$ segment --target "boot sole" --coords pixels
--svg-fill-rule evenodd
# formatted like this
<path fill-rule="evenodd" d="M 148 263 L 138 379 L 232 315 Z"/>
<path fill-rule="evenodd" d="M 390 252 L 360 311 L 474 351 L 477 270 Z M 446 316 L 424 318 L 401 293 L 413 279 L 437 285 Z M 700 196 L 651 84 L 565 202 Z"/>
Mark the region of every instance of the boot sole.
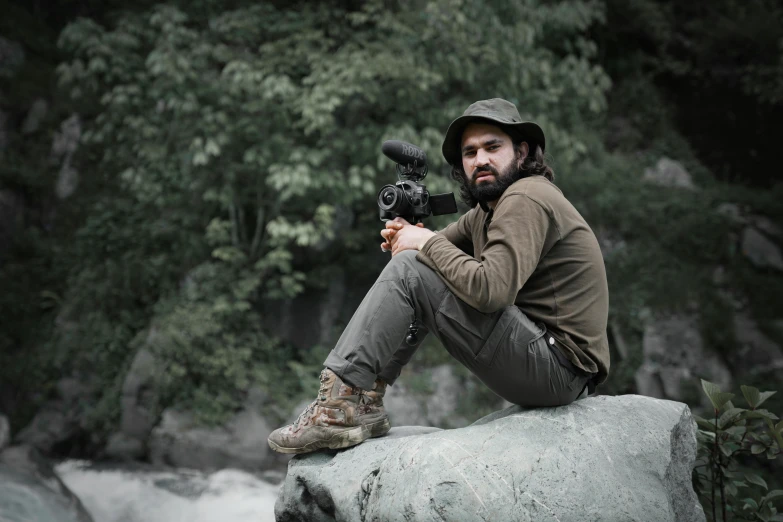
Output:
<path fill-rule="evenodd" d="M 390 429 L 390 423 L 388 419 L 385 419 L 371 424 L 363 425 L 332 435 L 329 439 L 313 441 L 301 447 L 294 448 L 281 446 L 270 440 L 267 441 L 271 449 L 277 452 L 287 454 L 300 454 L 307 453 L 323 449 L 343 449 L 357 445 L 369 438 L 379 437 L 385 435 Z"/>

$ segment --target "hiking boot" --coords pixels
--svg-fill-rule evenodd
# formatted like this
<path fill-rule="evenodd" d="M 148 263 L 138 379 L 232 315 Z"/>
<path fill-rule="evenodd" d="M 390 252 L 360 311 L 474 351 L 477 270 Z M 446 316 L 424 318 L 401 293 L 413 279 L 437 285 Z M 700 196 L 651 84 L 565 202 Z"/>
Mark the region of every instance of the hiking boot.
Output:
<path fill-rule="evenodd" d="M 322 449 L 340 449 L 356 445 L 369 438 L 385 435 L 391 427 L 382 400 L 387 384 L 377 380 L 373 391 L 365 391 L 358 387 L 351 387 L 332 371 L 327 368 L 321 372 L 319 396 L 302 412 L 294 423 L 278 429 L 270 434 L 268 442 L 272 450 L 282 453 L 295 454 L 306 453 Z"/>

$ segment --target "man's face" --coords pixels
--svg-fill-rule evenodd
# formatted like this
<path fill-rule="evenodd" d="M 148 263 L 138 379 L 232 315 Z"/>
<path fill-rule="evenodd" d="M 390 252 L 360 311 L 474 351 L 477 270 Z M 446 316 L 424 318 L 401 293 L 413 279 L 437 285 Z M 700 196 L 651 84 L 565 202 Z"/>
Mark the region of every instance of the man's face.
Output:
<path fill-rule="evenodd" d="M 522 177 L 520 167 L 528 151 L 527 143 L 522 143 L 519 149 L 515 149 L 511 137 L 498 127 L 490 124 L 478 123 L 471 123 L 465 129 L 462 136 L 461 146 L 462 164 L 470 191 L 478 201 L 486 203 L 496 201 L 509 186 Z"/>

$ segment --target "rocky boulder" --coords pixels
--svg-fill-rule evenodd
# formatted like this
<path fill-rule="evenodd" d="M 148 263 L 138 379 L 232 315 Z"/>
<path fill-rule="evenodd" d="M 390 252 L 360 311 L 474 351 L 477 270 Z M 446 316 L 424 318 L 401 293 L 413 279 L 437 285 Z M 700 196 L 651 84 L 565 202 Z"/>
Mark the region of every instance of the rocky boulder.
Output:
<path fill-rule="evenodd" d="M 771 268 L 779 271 L 783 271 L 783 256 L 777 245 L 756 229 L 752 227 L 747 227 L 742 231 L 741 242 L 741 251 L 750 261 L 754 266 L 761 268 Z"/>
<path fill-rule="evenodd" d="M 4 415 L 0 414 L 0 452 L 7 446 L 10 441 L 10 427 L 9 423 L 7 419 Z"/>
<path fill-rule="evenodd" d="M 232 468 L 259 471 L 278 466 L 283 461 L 283 457 L 273 453 L 269 448 L 267 438 L 274 428 L 254 407 L 249 405 L 244 410 L 236 414 L 223 425 L 209 427 L 200 425 L 191 412 L 172 409 L 164 410 L 161 421 L 153 430 L 149 439 L 149 457 L 153 463 L 194 469 L 209 470 Z"/>
<path fill-rule="evenodd" d="M 57 476 L 49 463 L 45 460 L 31 446 L 17 446 L 8 448 L 0 454 L 0 520 L 7 522 L 92 522 L 92 518 L 80 501 L 64 484 Z"/>
<path fill-rule="evenodd" d="M 158 334 L 154 328 L 147 334 L 147 345 L 138 350 L 128 372 L 125 377 L 122 389 L 120 430 L 110 437 L 106 449 L 106 455 L 122 460 L 142 458 L 146 452 L 146 442 L 156 422 L 157 394 L 157 380 L 156 369 L 158 362 L 147 346 L 153 343 Z"/>
<path fill-rule="evenodd" d="M 45 454 L 62 453 L 67 454 L 71 452 L 67 449 L 74 445 L 76 441 L 85 435 L 86 431 L 83 424 L 85 405 L 89 403 L 89 398 L 91 394 L 91 386 L 86 379 L 79 379 L 75 377 L 66 377 L 59 380 L 56 385 L 57 397 L 45 404 L 38 412 L 29 424 L 16 434 L 16 440 L 21 443 L 28 444 Z"/>
<path fill-rule="evenodd" d="M 672 315 L 651 318 L 646 321 L 643 339 L 643 363 L 635 374 L 637 390 L 640 394 L 657 398 L 684 401 L 689 395 L 701 398 L 703 394 L 695 388 L 699 376 L 716 383 L 724 389 L 730 389 L 732 384 L 732 374 L 726 364 L 719 355 L 705 347 L 696 317 L 691 315 Z M 690 385 L 693 389 L 686 389 Z"/>
<path fill-rule="evenodd" d="M 645 169 L 643 179 L 643 181 L 667 187 L 672 187 L 693 190 L 697 188 L 693 182 L 691 176 L 681 163 L 666 157 L 661 157 L 654 167 Z"/>
<path fill-rule="evenodd" d="M 565 407 L 525 410 L 515 405 L 488 416 L 467 427 L 448 431 L 431 428 L 393 428 L 390 434 L 344 451 L 318 452 L 293 458 L 275 508 L 276 521 L 363 521 L 497 520 L 508 521 L 553 520 L 702 521 L 706 518 L 691 486 L 691 473 L 696 453 L 695 424 L 686 404 L 633 395 L 615 397 L 601 396 L 584 399 Z"/>

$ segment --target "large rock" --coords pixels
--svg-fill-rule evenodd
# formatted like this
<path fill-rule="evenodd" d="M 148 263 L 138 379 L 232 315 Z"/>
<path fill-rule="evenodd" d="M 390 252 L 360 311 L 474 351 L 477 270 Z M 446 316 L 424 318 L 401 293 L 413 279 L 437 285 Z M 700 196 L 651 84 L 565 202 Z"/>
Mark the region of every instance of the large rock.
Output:
<path fill-rule="evenodd" d="M 14 446 L 0 453 L 0 519 L 4 522 L 92 522 L 92 518 L 80 501 L 64 484 L 55 473 L 50 464 L 39 455 L 31 446 Z"/>
<path fill-rule="evenodd" d="M 276 521 L 426 521 L 437 520 L 474 521 L 595 520 L 618 521 L 702 521 L 706 519 L 690 483 L 696 452 L 695 426 L 689 409 L 685 404 L 632 395 L 615 397 L 601 396 L 584 399 L 565 407 L 525 410 L 515 405 L 464 428 L 431 432 L 432 428 L 393 428 L 388 436 L 370 440 L 350 450 L 302 455 L 291 460 L 287 477 L 275 507 Z"/>
<path fill-rule="evenodd" d="M 783 377 L 783 351 L 780 346 L 764 334 L 755 320 L 751 317 L 747 311 L 740 311 L 734 315 L 734 330 L 738 346 L 729 356 L 735 375 L 755 375 L 767 374 L 771 377 L 773 382 L 780 382 Z"/>
<path fill-rule="evenodd" d="M 646 322 L 643 338 L 643 363 L 635 374 L 637 390 L 640 394 L 652 397 L 683 401 L 694 394 L 683 385 L 698 383 L 698 376 L 720 385 L 724 389 L 731 389 L 732 375 L 725 363 L 719 355 L 705 348 L 696 318 L 688 315 L 674 315 L 651 319 Z M 697 397 L 703 398 L 699 391 Z"/>
<path fill-rule="evenodd" d="M 783 271 L 783 257 L 778 246 L 753 227 L 747 227 L 742 231 L 741 244 L 741 250 L 744 256 L 754 265 L 761 268 L 772 268 L 776 270 Z"/>
<path fill-rule="evenodd" d="M 21 128 L 22 134 L 31 134 L 37 132 L 41 126 L 41 124 L 46 117 L 49 108 L 48 103 L 45 99 L 39 98 L 34 101 L 26 116 Z"/>
<path fill-rule="evenodd" d="M 444 364 L 422 370 L 417 373 L 410 372 L 405 369 L 394 385 L 387 388 L 384 404 L 393 425 L 411 425 L 449 427 L 449 428 L 466 426 L 470 422 L 457 413 L 460 402 L 469 399 L 469 388 L 466 382 L 468 378 L 456 375 L 452 364 Z M 411 385 L 414 381 L 426 379 L 429 390 L 416 392 Z"/>
<path fill-rule="evenodd" d="M 661 157 L 654 168 L 645 169 L 643 177 L 644 181 L 667 187 L 683 188 L 692 190 L 697 188 L 694 184 L 690 175 L 681 163 L 666 157 Z"/>
<path fill-rule="evenodd" d="M 72 165 L 72 159 L 78 147 L 81 138 L 82 130 L 82 126 L 80 118 L 77 114 L 73 114 L 67 119 L 61 123 L 59 132 L 55 133 L 50 154 L 50 161 L 55 164 L 60 164 L 60 170 L 55 188 L 55 192 L 58 198 L 62 200 L 71 196 L 75 191 L 78 185 L 79 179 L 79 174 Z"/>
<path fill-rule="evenodd" d="M 144 346 L 136 354 L 123 383 L 121 403 L 121 416 L 120 429 L 110 437 L 106 449 L 106 454 L 111 457 L 123 460 L 142 458 L 146 452 L 146 442 L 156 422 L 157 398 L 157 360 L 148 348 L 155 343 L 158 335 L 154 327 L 149 330 Z"/>
<path fill-rule="evenodd" d="M 278 465 L 281 459 L 269 449 L 267 439 L 273 428 L 253 407 L 249 407 L 237 414 L 226 423 L 218 426 L 206 427 L 199 424 L 191 412 L 168 409 L 163 412 L 161 423 L 152 431 L 149 441 L 150 460 L 155 464 L 163 464 L 178 467 L 206 470 L 233 468 L 255 471 L 263 470 Z"/>
<path fill-rule="evenodd" d="M 0 414 L 0 452 L 7 446 L 10 441 L 10 427 L 9 423 L 7 419 L 4 415 Z"/>
<path fill-rule="evenodd" d="M 68 454 L 70 444 L 82 437 L 85 433 L 84 416 L 86 405 L 90 403 L 91 387 L 86 380 L 73 377 L 68 377 L 59 380 L 56 387 L 57 391 L 57 397 L 43 405 L 30 423 L 17 434 L 16 440 L 34 447 L 45 454 Z"/>

